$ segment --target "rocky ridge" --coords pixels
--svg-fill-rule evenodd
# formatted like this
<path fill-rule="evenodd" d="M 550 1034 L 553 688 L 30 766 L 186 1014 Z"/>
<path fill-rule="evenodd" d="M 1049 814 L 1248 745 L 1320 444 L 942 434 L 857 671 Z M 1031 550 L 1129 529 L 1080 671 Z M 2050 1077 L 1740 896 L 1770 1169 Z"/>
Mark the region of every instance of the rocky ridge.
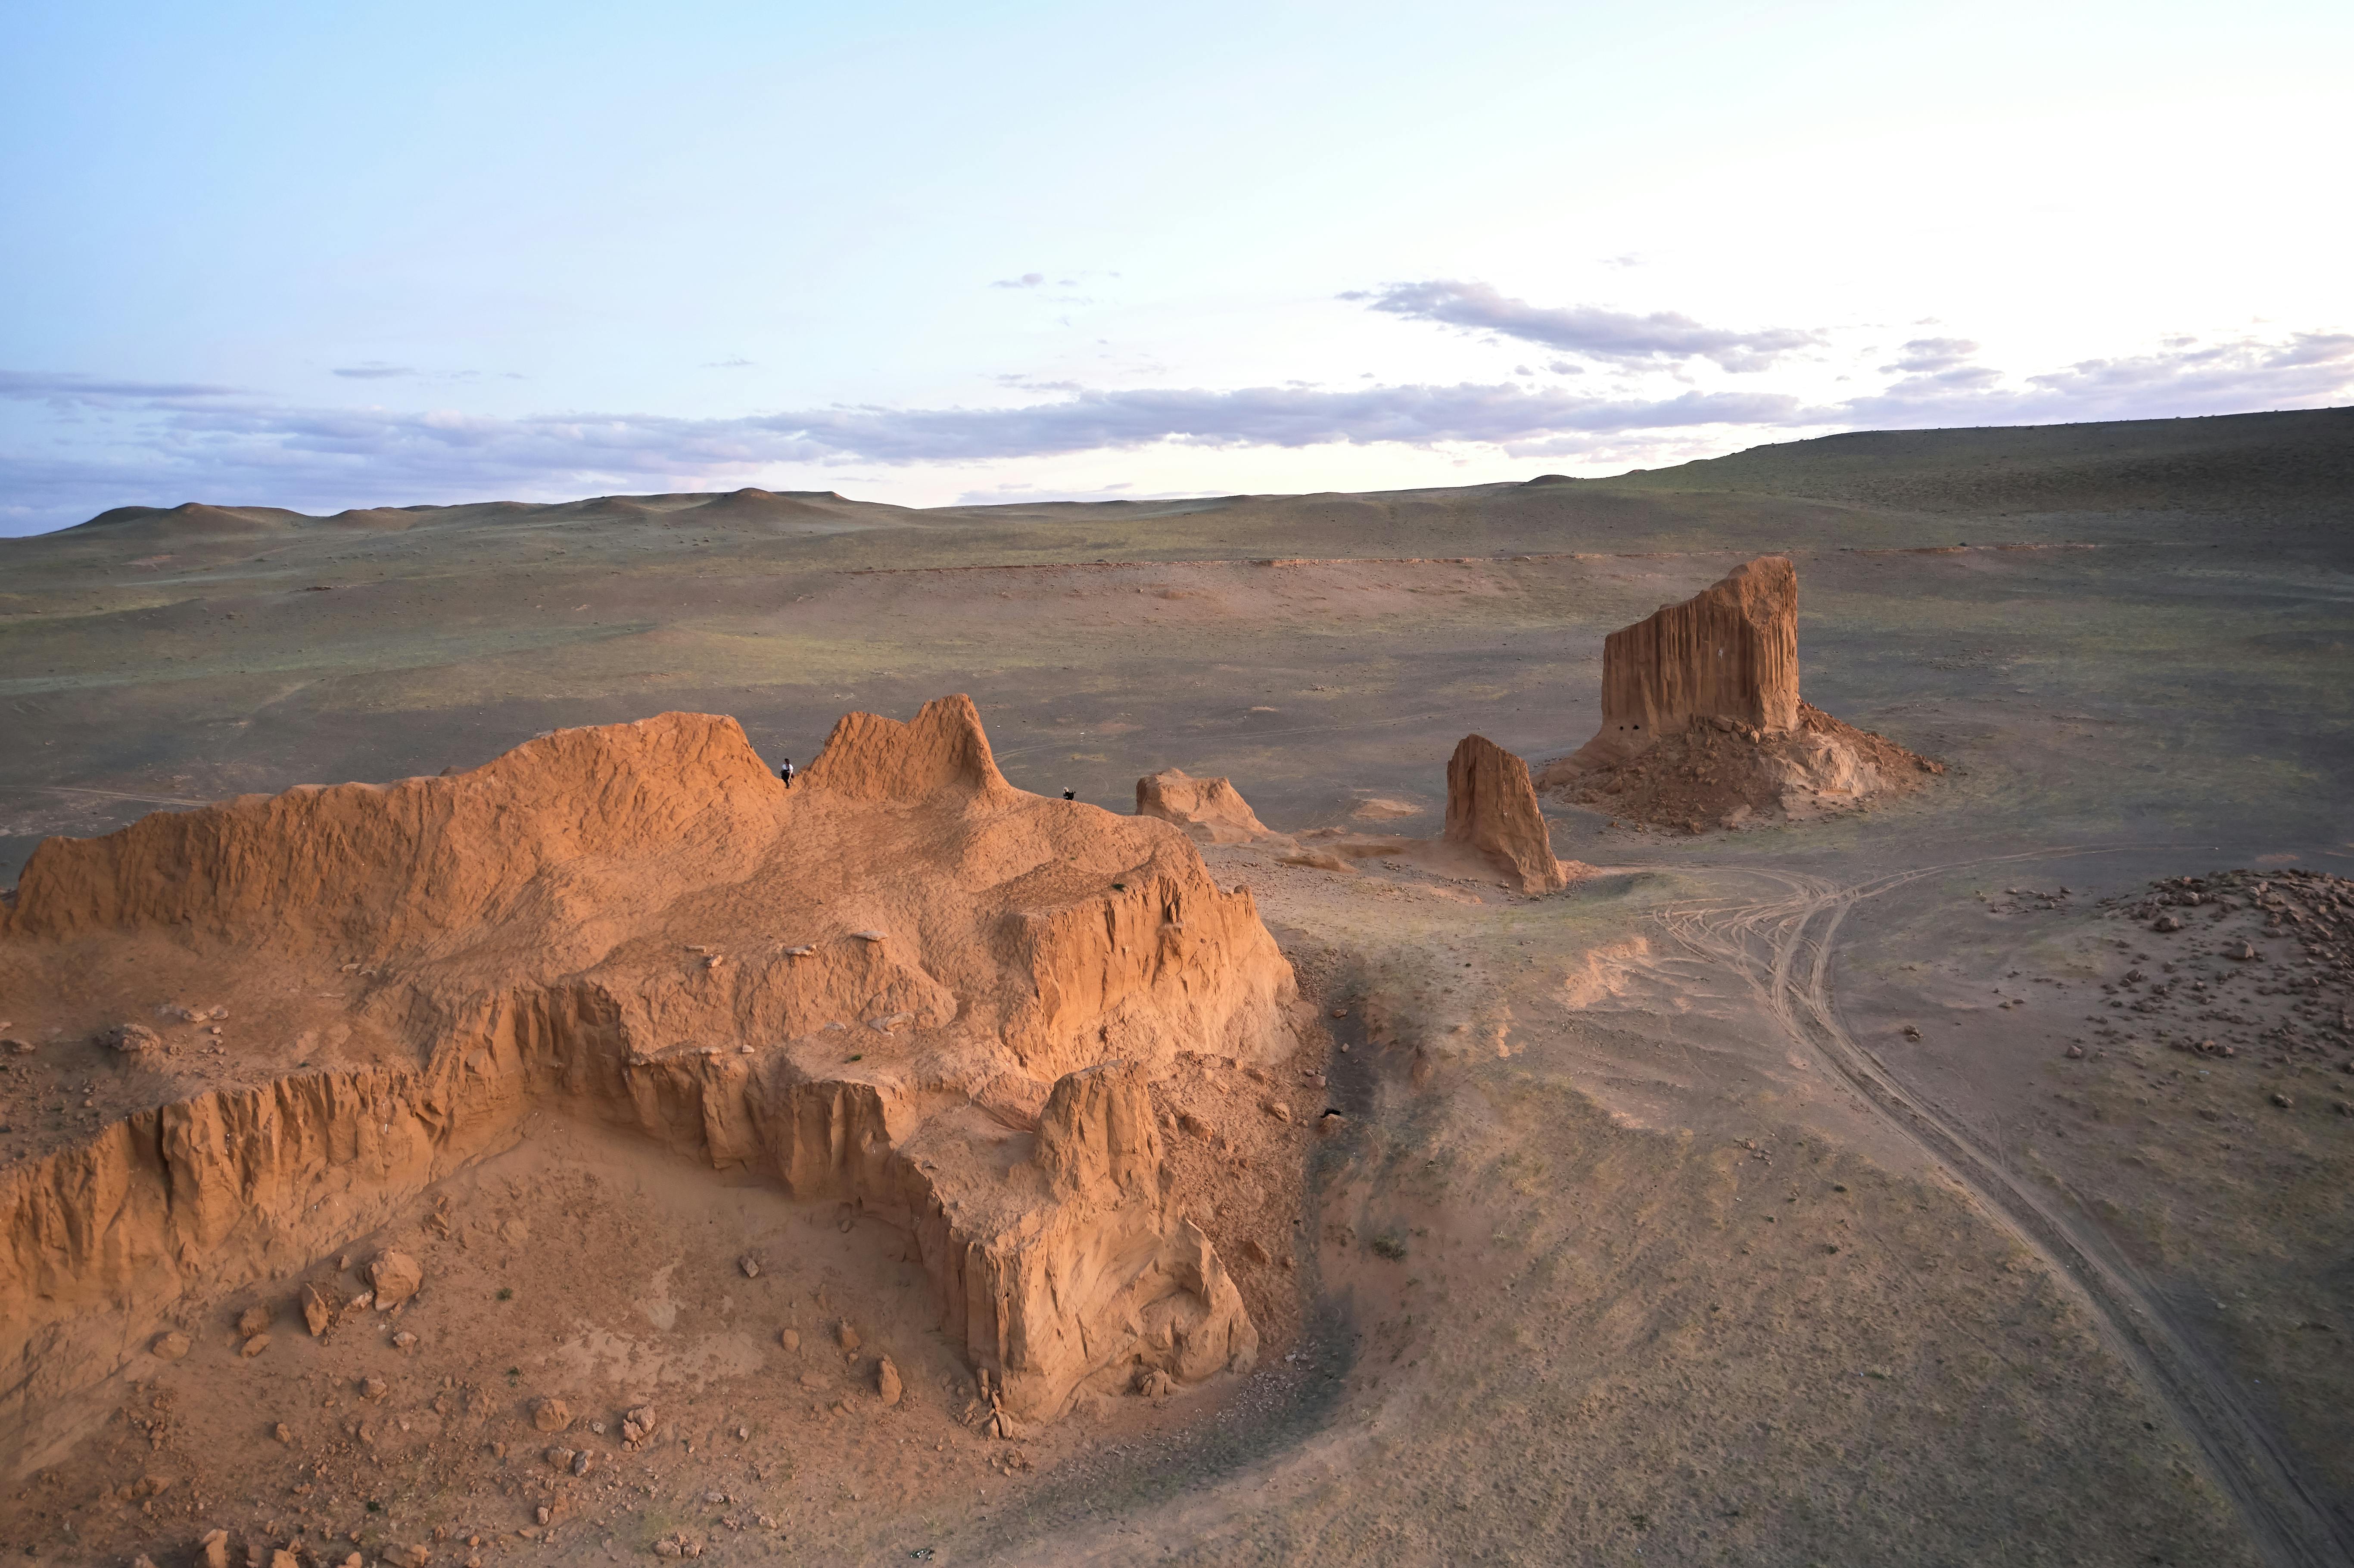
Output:
<path fill-rule="evenodd" d="M 454 1170 L 508 1143 L 534 1108 L 557 1104 L 713 1165 L 767 1172 L 798 1196 L 842 1200 L 903 1227 L 931 1283 L 938 1324 L 1015 1420 L 1050 1418 L 1089 1380 L 1124 1383 L 1140 1366 L 1187 1382 L 1253 1360 L 1257 1336 L 1215 1249 L 1163 1188 L 1149 1085 L 1182 1051 L 1269 1063 L 1290 1052 L 1291 975 L 1245 891 L 1218 889 L 1184 837 L 1166 825 L 1017 791 L 998 774 L 972 705 L 960 696 L 928 705 L 911 724 L 849 715 L 796 788 L 771 778 L 733 720 L 689 714 L 543 736 L 464 775 L 301 789 L 148 818 L 105 839 L 45 842 L 0 917 L 0 971 L 15 1012 L 127 1040 L 192 992 L 228 999 L 210 1044 L 117 1052 L 147 1103 L 90 1132 L 0 1167 L 1 1467 L 21 1474 L 75 1435 L 79 1396 L 126 1362 L 175 1302 L 299 1271 Z M 90 974 L 136 977 L 139 993 L 95 995 Z"/>

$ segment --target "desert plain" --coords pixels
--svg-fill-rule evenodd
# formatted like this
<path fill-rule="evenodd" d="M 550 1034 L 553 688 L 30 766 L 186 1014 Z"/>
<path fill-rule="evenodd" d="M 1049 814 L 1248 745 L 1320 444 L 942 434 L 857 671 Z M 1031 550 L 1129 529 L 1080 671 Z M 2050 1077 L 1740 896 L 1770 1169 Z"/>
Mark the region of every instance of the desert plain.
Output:
<path fill-rule="evenodd" d="M 211 503 L 129 508 L 0 551 L 0 1185 L 5 1253 L 0 1550 L 60 1563 L 2335 1563 L 2354 1560 L 2354 410 L 1835 437 L 1626 476 L 1399 493 L 926 509 L 759 492 L 297 514 Z M 1533 893 L 1444 842 L 1449 758 L 1476 733 L 1545 771 L 1597 734 L 1606 637 L 1766 556 L 1792 565 L 1805 700 L 1943 768 L 1900 793 L 1802 810 L 1631 811 L 1574 779 L 1538 795 L 1566 886 Z M 610 1086 L 546 1042 L 587 1024 L 465 1022 L 518 975 L 540 996 L 610 995 Z M 1265 833 L 1193 832 L 1134 815 L 1138 781 L 1170 768 L 1232 782 Z M 149 825 L 123 850 L 37 846 L 308 785 L 399 781 L 395 790 L 235 806 L 256 837 Z M 628 874 L 498 883 L 502 855 L 622 824 L 589 848 Z M 328 1085 L 356 1141 L 276 1157 L 293 1082 Z M 1030 1319 L 966 1286 L 1058 1245 Z M 175 1191 L 186 1160 L 217 1157 L 280 1185 Z M 1134 1006 L 1076 983 L 1158 942 Z M 459 802 L 464 842 L 392 822 L 393 801 Z M 211 1156 L 171 1142 L 198 1104 L 222 1140 Z M 469 1028 L 519 1065 L 439 1058 Z"/>

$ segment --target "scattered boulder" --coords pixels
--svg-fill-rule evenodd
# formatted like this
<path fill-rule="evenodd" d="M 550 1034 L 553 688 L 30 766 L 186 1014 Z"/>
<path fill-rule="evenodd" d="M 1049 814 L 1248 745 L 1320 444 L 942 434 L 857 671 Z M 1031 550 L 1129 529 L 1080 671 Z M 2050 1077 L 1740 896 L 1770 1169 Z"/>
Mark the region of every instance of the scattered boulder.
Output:
<path fill-rule="evenodd" d="M 1136 785 L 1136 815 L 1161 819 L 1180 826 L 1198 842 L 1217 844 L 1246 844 L 1273 836 L 1225 778 L 1195 779 L 1172 767 L 1139 779 Z"/>
<path fill-rule="evenodd" d="M 878 1358 L 876 1372 L 876 1386 L 882 1404 L 886 1406 L 896 1406 L 900 1401 L 903 1392 L 903 1384 L 899 1372 L 888 1355 Z"/>
<path fill-rule="evenodd" d="M 266 1350 L 270 1342 L 270 1336 L 266 1333 L 260 1333 L 247 1339 L 240 1349 L 240 1354 L 244 1357 L 249 1359 L 259 1355 Z"/>
<path fill-rule="evenodd" d="M 334 1292 L 316 1282 L 308 1282 L 304 1286 L 299 1298 L 306 1325 L 313 1338 L 323 1336 L 334 1320 L 342 1304 Z"/>
<path fill-rule="evenodd" d="M 228 1539 L 226 1530 L 215 1529 L 200 1538 L 198 1544 L 199 1559 L 204 1568 L 228 1568 L 229 1556 Z"/>
<path fill-rule="evenodd" d="M 239 1316 L 236 1327 L 241 1338 L 249 1340 L 265 1332 L 272 1320 L 272 1315 L 267 1308 L 258 1304 L 249 1308 Z"/>
<path fill-rule="evenodd" d="M 658 1421 L 655 1410 L 651 1404 L 643 1404 L 631 1409 L 624 1414 L 622 1429 L 625 1444 L 633 1450 L 640 1446 L 657 1430 Z"/>
<path fill-rule="evenodd" d="M 126 1054 L 138 1054 L 159 1050 L 164 1043 L 155 1031 L 136 1022 L 121 1022 L 101 1031 L 97 1037 L 98 1044 L 106 1048 Z"/>
<path fill-rule="evenodd" d="M 367 1374 L 359 1381 L 358 1391 L 363 1397 L 371 1401 L 380 1401 L 387 1396 L 389 1390 L 387 1381 L 380 1375 Z"/>
<path fill-rule="evenodd" d="M 530 1408 L 532 1423 L 536 1430 L 550 1433 L 561 1431 L 568 1427 L 573 1418 L 567 1404 L 560 1398 L 543 1397 L 534 1401 Z"/>
<path fill-rule="evenodd" d="M 836 1329 L 836 1337 L 839 1347 L 846 1353 L 854 1353 L 859 1348 L 860 1340 L 856 1330 L 847 1319 L 838 1321 Z"/>
<path fill-rule="evenodd" d="M 2251 943 L 2243 939 L 2226 944 L 2222 951 L 2224 958 L 2241 961 L 2253 960 L 2261 957 L 2260 951 Z"/>
<path fill-rule="evenodd" d="M 423 1275 L 420 1263 L 408 1254 L 388 1250 L 379 1255 L 368 1267 L 375 1306 L 379 1310 L 389 1310 L 401 1305 L 413 1297 L 421 1286 Z"/>
<path fill-rule="evenodd" d="M 760 1265 L 756 1258 L 749 1255 L 745 1255 L 739 1258 L 739 1267 L 744 1276 L 748 1278 L 758 1278 L 761 1272 Z"/>
<path fill-rule="evenodd" d="M 1157 1401 L 1164 1399 L 1175 1393 L 1177 1389 L 1176 1382 L 1166 1371 L 1157 1366 L 1142 1365 L 1138 1368 L 1132 1385 L 1138 1395 Z"/>
<path fill-rule="evenodd" d="M 781 1330 L 779 1336 L 780 1346 L 790 1353 L 798 1353 L 801 1342 L 801 1338 L 796 1329 L 788 1328 Z"/>
<path fill-rule="evenodd" d="M 1552 853 L 1549 834 L 1525 761 L 1484 737 L 1474 734 L 1460 741 L 1448 765 L 1445 839 L 1475 847 L 1524 894 L 1552 893 L 1568 885 L 1568 871 Z"/>
<path fill-rule="evenodd" d="M 185 1357 L 192 1347 L 192 1341 L 186 1333 L 175 1330 L 162 1335 L 152 1343 L 151 1351 L 156 1358 L 168 1361 L 175 1361 Z"/>

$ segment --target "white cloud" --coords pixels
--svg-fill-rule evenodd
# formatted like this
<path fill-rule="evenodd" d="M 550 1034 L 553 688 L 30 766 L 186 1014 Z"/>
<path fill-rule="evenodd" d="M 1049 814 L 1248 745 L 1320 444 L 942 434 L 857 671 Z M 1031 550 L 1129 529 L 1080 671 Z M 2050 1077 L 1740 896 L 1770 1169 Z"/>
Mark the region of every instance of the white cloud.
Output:
<path fill-rule="evenodd" d="M 1061 383 L 1007 383 L 1042 400 L 1001 408 L 837 406 L 705 419 L 648 414 L 554 414 L 505 418 L 453 409 L 338 408 L 271 402 L 220 386 L 0 371 L 0 397 L 43 408 L 47 440 L 0 449 L 0 491 L 9 527 L 60 526 L 119 504 L 199 499 L 321 509 L 455 495 L 548 496 L 629 488 L 722 487 L 778 468 L 860 464 L 965 475 L 1012 461 L 1036 466 L 1004 498 L 1109 494 L 1103 482 L 1058 489 L 1055 465 L 1087 453 L 1120 454 L 1163 486 L 1187 482 L 1180 453 L 1381 446 L 1452 457 L 1484 449 L 1489 458 L 1619 457 L 1648 449 L 1691 450 L 1830 430 L 2172 417 L 2354 401 L 2354 334 L 2301 333 L 2279 340 L 2171 341 L 2145 355 L 2094 359 L 2021 377 L 1972 361 L 1967 339 L 1917 339 L 1903 346 L 1887 384 L 1841 401 L 1809 400 L 1787 392 L 1687 389 L 1670 397 L 1599 396 L 1549 383 L 1098 389 Z"/>
<path fill-rule="evenodd" d="M 1542 307 L 1505 296 L 1483 282 L 1437 280 L 1390 285 L 1376 292 L 1351 291 L 1339 297 L 1366 302 L 1371 310 L 1475 332 L 1486 332 L 1620 365 L 1664 365 L 1702 357 L 1733 373 L 1768 369 L 1782 355 L 1824 342 L 1824 334 L 1783 327 L 1746 333 L 1710 327 L 1679 313 L 1660 312 L 1639 315 L 1591 306 Z"/>

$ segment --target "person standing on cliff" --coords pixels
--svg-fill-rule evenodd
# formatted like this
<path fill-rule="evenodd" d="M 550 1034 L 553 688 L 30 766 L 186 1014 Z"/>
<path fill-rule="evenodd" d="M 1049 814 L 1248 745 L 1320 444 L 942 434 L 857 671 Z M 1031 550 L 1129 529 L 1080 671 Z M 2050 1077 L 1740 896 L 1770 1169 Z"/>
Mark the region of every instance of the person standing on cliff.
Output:
<path fill-rule="evenodd" d="M 786 789 L 790 789 L 795 775 L 795 768 L 790 758 L 785 758 L 779 769 L 779 776 Z"/>

